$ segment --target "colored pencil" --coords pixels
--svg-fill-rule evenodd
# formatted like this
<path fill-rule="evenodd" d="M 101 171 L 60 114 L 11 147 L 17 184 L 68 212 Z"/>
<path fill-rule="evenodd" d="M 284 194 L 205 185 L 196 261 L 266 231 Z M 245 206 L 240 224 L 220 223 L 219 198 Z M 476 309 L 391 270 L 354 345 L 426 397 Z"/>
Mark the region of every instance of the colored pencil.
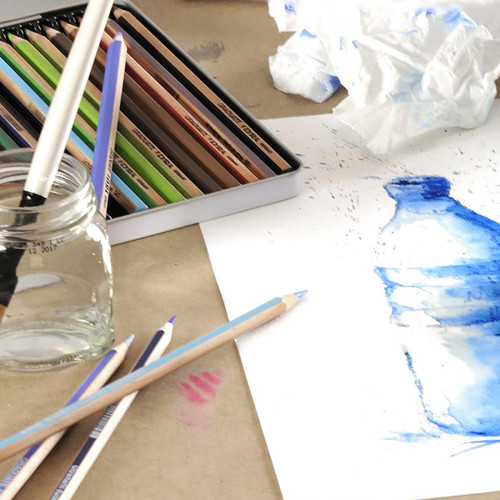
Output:
<path fill-rule="evenodd" d="M 25 28 L 25 33 L 29 41 L 59 72 L 62 72 L 67 58 L 48 38 L 41 34 Z M 101 91 L 88 79 L 84 91 L 84 95 L 89 102 L 97 109 L 99 109 L 101 97 Z M 94 67 L 96 65 L 93 65 L 91 71 Z"/>
<path fill-rule="evenodd" d="M 113 12 L 117 22 L 157 59 L 163 65 L 168 69 L 188 88 L 212 109 L 222 114 L 235 131 L 242 134 L 248 142 L 258 148 L 259 156 L 266 158 L 281 172 L 291 171 L 291 167 L 285 159 L 265 140 L 258 134 L 243 115 L 225 102 L 186 64 L 145 26 L 130 12 L 116 7 Z"/>
<path fill-rule="evenodd" d="M 49 110 L 49 106 L 4 59 L 0 57 L 0 78 L 1 82 L 36 120 L 43 123 Z M 137 211 L 148 207 L 141 200 L 137 200 L 137 197 L 129 187 L 123 190 L 123 185 L 119 194 L 116 185 L 116 176 L 112 176 L 112 184 L 111 193 L 120 204 L 128 211 Z M 90 171 L 92 163 L 93 152 L 80 139 L 74 131 L 71 130 L 67 144 L 68 151 L 86 166 Z M 0 56 L 3 54 L 0 48 Z"/>
<path fill-rule="evenodd" d="M 136 104 L 125 92 L 122 96 L 121 108 L 141 129 L 136 128 L 133 132 L 137 134 L 145 144 L 148 147 L 157 145 L 157 150 L 152 149 L 155 155 L 164 163 L 166 167 L 187 184 L 186 188 L 192 196 L 197 196 L 196 188 L 204 193 L 211 193 L 222 189 L 204 170 L 200 168 L 192 157 L 185 151 Z M 47 35 L 57 48 L 67 55 L 71 47 L 72 41 L 65 33 L 50 28 L 46 28 Z M 99 65 L 95 63 L 89 77 L 96 86 L 102 87 L 103 73 Z M 104 60 L 105 55 L 101 48 L 97 53 L 101 53 L 101 59 Z M 193 182 L 196 183 L 195 190 L 190 189 Z M 176 187 L 182 192 L 182 188 Z"/>
<path fill-rule="evenodd" d="M 158 360 L 115 381 L 88 397 L 69 406 L 9 437 L 0 442 L 0 461 L 5 459 L 48 436 L 69 426 L 131 393 L 136 391 L 157 380 L 161 377 L 179 368 L 247 332 L 283 314 L 296 304 L 307 293 L 305 291 L 294 294 L 277 297 L 164 356 Z"/>
<path fill-rule="evenodd" d="M 3 150 L 15 149 L 19 147 L 19 146 L 4 129 L 0 126 L 0 149 Z"/>
<path fill-rule="evenodd" d="M 21 207 L 42 205 L 48 196 L 67 142 L 83 91 L 104 27 L 112 6 L 113 0 L 90 0 L 85 10 L 78 35 L 75 40 L 64 71 L 40 135 L 26 179 L 20 203 Z M 0 323 L 17 285 L 17 267 L 24 253 L 22 249 L 10 247 L 0 252 Z"/>
<path fill-rule="evenodd" d="M 153 96 L 156 101 L 184 128 L 241 183 L 247 183 L 255 181 L 259 179 L 246 167 L 201 123 L 177 100 L 156 80 L 129 54 L 127 54 L 127 71 L 137 83 Z M 101 41 L 101 46 L 107 49 L 113 38 L 104 31 Z"/>
<path fill-rule="evenodd" d="M 0 498 L 3 500 L 8 500 L 12 499 L 31 476 L 65 433 L 64 429 L 41 442 L 30 447 L 20 460 L 14 466 L 0 484 Z M 101 360 L 69 399 L 65 406 L 66 406 L 93 393 L 102 387 L 121 364 L 135 336 L 131 334 L 126 340 L 109 351 Z"/>
<path fill-rule="evenodd" d="M 32 148 L 36 146 L 36 138 L 38 135 L 33 129 L 32 125 L 27 123 L 24 117 L 20 115 L 19 110 L 15 108 L 15 102 L 12 95 L 6 95 L 6 89 L 0 87 L 0 122 L 2 126 L 10 135 L 18 145 L 18 147 L 30 147 Z"/>
<path fill-rule="evenodd" d="M 122 36 L 119 32 L 108 48 L 107 63 L 104 78 L 102 98 L 99 111 L 99 118 L 97 128 L 91 177 L 96 193 L 99 209 L 104 216 L 106 215 L 109 189 L 111 180 L 111 173 L 114 160 L 114 149 L 122 90 L 125 65 L 125 58 L 127 49 Z"/>
<path fill-rule="evenodd" d="M 200 166 L 219 184 L 225 188 L 234 187 L 240 185 L 239 181 L 228 171 L 184 128 L 178 123 L 176 119 L 164 110 L 158 102 L 127 73 L 124 80 L 124 91 L 130 97 L 148 114 L 186 151 L 195 158 Z M 62 21 L 60 23 L 66 33 L 70 38 L 74 38 L 78 32 L 78 27 Z M 102 53 L 96 53 L 96 62 L 103 68 L 105 64 L 105 59 L 101 59 Z"/>
<path fill-rule="evenodd" d="M 83 445 L 52 495 L 50 499 L 68 500 L 72 497 L 108 441 L 137 395 L 138 390 L 117 402 L 109 405 Z M 173 327 L 175 320 L 175 315 L 154 336 L 132 369 L 134 371 L 155 361 L 164 353 L 171 341 Z"/>
<path fill-rule="evenodd" d="M 47 37 L 59 51 L 67 57 L 71 49 L 72 41 L 65 33 L 49 26 L 42 26 Z M 95 86 L 102 88 L 104 73 L 94 62 L 90 73 L 89 80 L 94 83 Z M 98 48 L 98 52 L 103 50 Z"/>
<path fill-rule="evenodd" d="M 142 155 L 148 159 L 158 171 L 168 179 L 178 192 L 172 190 L 170 197 L 170 202 L 181 201 L 186 198 L 204 194 L 196 185 L 179 172 L 178 168 L 163 154 L 156 147 L 139 129 L 124 113 L 119 112 L 118 119 L 118 129 Z M 37 33 L 29 32 L 29 39 L 33 44 L 59 71 L 63 68 L 65 61 L 65 55 L 47 38 Z M 100 105 L 101 92 L 96 84 L 89 80 L 85 92 L 86 97 L 98 110 Z M 100 72 L 94 77 L 99 79 L 99 88 L 103 86 L 104 73 Z M 54 32 L 63 35 L 48 27 L 47 32 L 54 36 Z M 72 41 L 65 37 L 71 47 Z M 122 92 L 122 103 L 126 96 Z M 64 46 L 68 49 L 67 45 L 64 41 Z"/>
<path fill-rule="evenodd" d="M 121 27 L 111 18 L 104 29 L 113 38 L 119 30 L 124 38 L 131 56 L 152 76 L 177 100 L 188 110 L 209 130 L 251 171 L 260 179 L 277 175 L 274 171 L 267 166 L 264 161 L 260 158 L 247 146 L 205 106 L 190 92 L 165 68 L 144 49 L 134 38 L 127 33 L 122 31 Z"/>
<path fill-rule="evenodd" d="M 164 178 L 142 154 L 119 132 L 117 132 L 116 139 L 116 152 L 167 202 L 184 200 L 185 199 L 172 185 L 168 180 Z M 9 38 L 15 49 L 46 79 L 49 84 L 55 88 L 59 85 L 60 73 L 29 41 L 9 33 Z M 98 110 L 83 96 L 77 111 L 88 123 L 92 128 L 96 129 L 98 120 Z"/>

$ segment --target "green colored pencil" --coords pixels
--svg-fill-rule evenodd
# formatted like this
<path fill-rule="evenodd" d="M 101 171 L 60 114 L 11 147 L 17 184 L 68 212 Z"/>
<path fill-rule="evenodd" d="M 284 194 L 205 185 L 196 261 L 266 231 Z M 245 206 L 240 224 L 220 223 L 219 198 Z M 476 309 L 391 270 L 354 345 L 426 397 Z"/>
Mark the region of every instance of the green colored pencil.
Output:
<path fill-rule="evenodd" d="M 116 150 L 119 155 L 136 170 L 138 174 L 144 178 L 168 203 L 185 200 L 185 198 L 163 175 L 159 173 L 149 161 L 125 138 L 121 132 L 118 132 L 116 138 Z M 48 82 L 54 89 L 58 84 L 61 73 L 28 41 L 9 33 L 8 35 L 11 42 L 14 47 Z M 80 101 L 79 111 L 80 115 L 95 129 L 97 128 L 98 118 L 98 111 L 85 97 Z"/>
<path fill-rule="evenodd" d="M 5 150 L 14 149 L 19 148 L 19 146 L 8 134 L 4 129 L 0 127 L 0 149 Z"/>

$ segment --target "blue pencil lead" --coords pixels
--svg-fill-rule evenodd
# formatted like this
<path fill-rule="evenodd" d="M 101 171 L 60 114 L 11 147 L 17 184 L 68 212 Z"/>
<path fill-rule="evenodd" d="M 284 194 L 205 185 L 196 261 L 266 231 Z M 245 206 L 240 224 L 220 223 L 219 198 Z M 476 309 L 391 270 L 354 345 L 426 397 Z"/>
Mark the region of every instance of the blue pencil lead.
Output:
<path fill-rule="evenodd" d="M 303 291 L 296 292 L 295 295 L 300 299 L 302 298 L 307 294 L 308 290 L 301 290 Z"/>
<path fill-rule="evenodd" d="M 176 315 L 174 315 L 169 321 L 170 323 L 175 324 L 176 319 Z"/>
<path fill-rule="evenodd" d="M 134 334 L 130 334 L 125 340 L 124 342 L 125 342 L 127 346 L 130 346 L 133 341 L 135 337 L 135 335 Z"/>

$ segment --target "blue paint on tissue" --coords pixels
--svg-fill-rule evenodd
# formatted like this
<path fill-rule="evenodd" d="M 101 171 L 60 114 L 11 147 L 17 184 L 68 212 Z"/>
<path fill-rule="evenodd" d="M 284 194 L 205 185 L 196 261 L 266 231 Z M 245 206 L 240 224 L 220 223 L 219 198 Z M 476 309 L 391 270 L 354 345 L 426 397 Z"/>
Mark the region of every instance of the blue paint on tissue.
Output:
<path fill-rule="evenodd" d="M 377 247 L 379 265 L 374 269 L 385 285 L 386 296 L 391 309 L 391 322 L 399 326 L 408 367 L 414 378 L 418 394 L 428 421 L 446 432 L 480 436 L 500 436 L 500 224 L 467 208 L 449 196 L 450 182 L 442 177 L 405 177 L 396 179 L 385 186 L 390 197 L 396 200 L 395 214 L 387 226 L 382 230 Z"/>
<path fill-rule="evenodd" d="M 284 5 L 285 12 L 286 12 L 290 14 L 296 14 L 296 7 L 294 2 L 292 1 L 286 1 Z"/>
<path fill-rule="evenodd" d="M 304 37 L 312 39 L 316 39 L 317 37 L 318 36 L 312 33 L 307 30 L 303 29 L 300 34 L 299 36 L 302 37 Z"/>
<path fill-rule="evenodd" d="M 466 14 L 465 14 L 458 8 L 454 8 L 447 10 L 443 16 L 443 22 L 453 29 L 459 25 L 477 26 Z"/>
<path fill-rule="evenodd" d="M 428 17 L 432 15 L 436 14 L 436 9 L 431 7 L 420 7 L 415 10 L 415 16 L 420 16 L 418 15 L 424 14 Z"/>

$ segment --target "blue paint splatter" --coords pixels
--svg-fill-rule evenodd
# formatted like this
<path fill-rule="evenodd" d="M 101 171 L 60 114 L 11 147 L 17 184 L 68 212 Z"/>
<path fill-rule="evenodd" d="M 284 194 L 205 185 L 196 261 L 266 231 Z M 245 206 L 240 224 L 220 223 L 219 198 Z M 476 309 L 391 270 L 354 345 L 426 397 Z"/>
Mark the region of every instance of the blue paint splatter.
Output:
<path fill-rule="evenodd" d="M 378 249 L 381 265 L 374 269 L 384 283 L 386 296 L 392 311 L 391 321 L 402 328 L 401 333 L 405 335 L 405 352 L 408 368 L 413 376 L 421 403 L 428 421 L 436 425 L 444 432 L 478 436 L 500 436 L 500 224 L 467 208 L 449 196 L 450 184 L 445 177 L 406 177 L 396 179 L 385 186 L 389 196 L 396 200 L 395 215 L 381 233 Z M 412 234 L 415 230 L 419 236 L 413 240 Z M 434 351 L 432 356 L 427 355 L 430 349 Z"/>
<path fill-rule="evenodd" d="M 290 14 L 296 14 L 296 7 L 293 1 L 287 1 L 289 2 L 285 2 L 284 6 L 285 12 L 286 12 Z"/>
<path fill-rule="evenodd" d="M 317 37 L 318 36 L 314 34 L 305 29 L 303 29 L 300 34 L 299 36 L 302 37 L 304 37 L 312 39 L 316 39 Z"/>

